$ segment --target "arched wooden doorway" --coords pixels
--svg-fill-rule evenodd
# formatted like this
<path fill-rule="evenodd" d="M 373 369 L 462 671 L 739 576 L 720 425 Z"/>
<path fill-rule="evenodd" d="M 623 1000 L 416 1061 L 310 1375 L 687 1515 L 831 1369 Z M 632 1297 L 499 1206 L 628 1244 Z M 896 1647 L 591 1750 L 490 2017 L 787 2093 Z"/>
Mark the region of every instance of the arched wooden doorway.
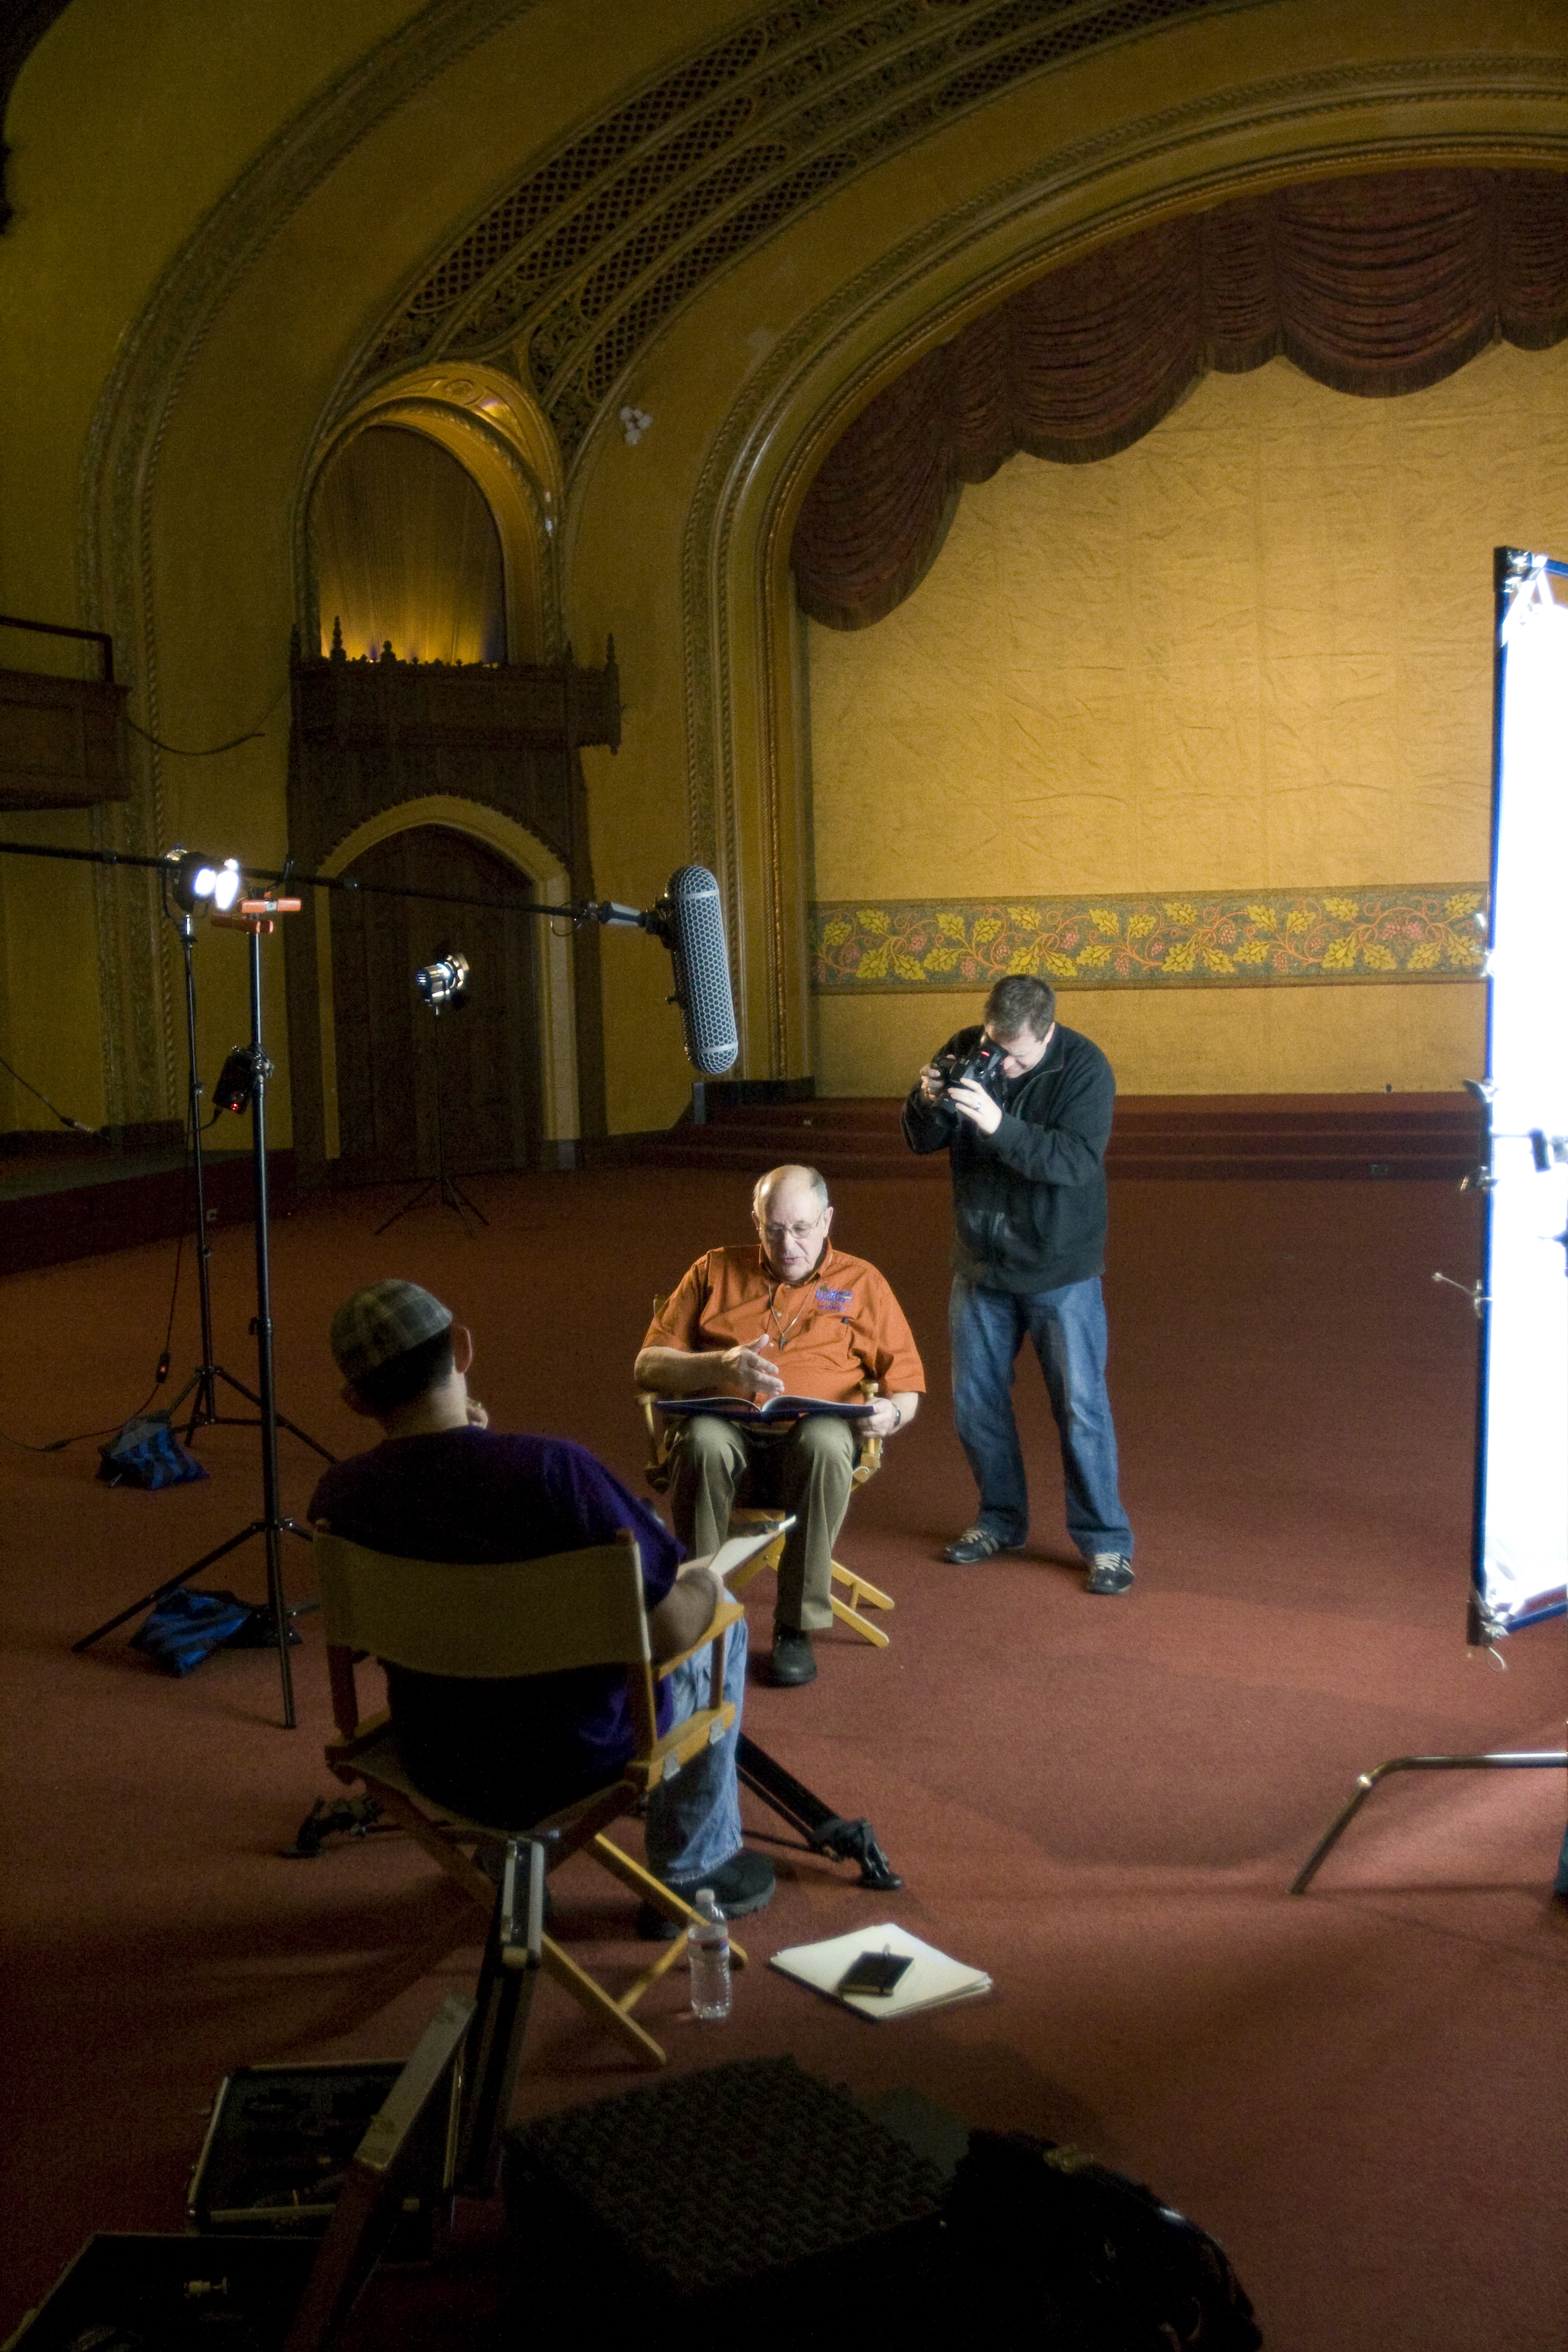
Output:
<path fill-rule="evenodd" d="M 410 1181 L 434 1173 L 436 1149 L 436 1019 L 414 988 L 413 972 L 443 954 L 460 950 L 471 967 L 465 1000 L 439 1016 L 447 1166 L 453 1174 L 495 1172 L 536 1164 L 542 1132 L 535 917 L 366 893 L 332 893 L 331 944 L 342 1180 L 348 1182 Z M 366 849 L 345 871 L 361 882 L 490 899 L 533 900 L 533 886 L 526 876 L 480 843 L 444 826 L 420 824 Z"/>

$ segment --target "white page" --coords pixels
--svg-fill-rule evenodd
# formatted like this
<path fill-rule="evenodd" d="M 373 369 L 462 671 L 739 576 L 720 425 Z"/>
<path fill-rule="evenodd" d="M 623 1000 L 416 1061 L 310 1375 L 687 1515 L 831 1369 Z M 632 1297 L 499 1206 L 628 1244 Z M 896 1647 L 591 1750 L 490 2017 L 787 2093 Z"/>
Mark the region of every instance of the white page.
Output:
<path fill-rule="evenodd" d="M 950 1958 L 894 1923 L 879 1923 L 818 1943 L 787 1948 L 773 1955 L 770 1965 L 827 1994 L 868 2019 L 883 2020 L 956 2000 L 979 1997 L 992 1990 L 992 1979 L 984 1972 Z M 912 1962 L 890 1995 L 838 1994 L 837 1986 L 861 1953 L 888 1950 Z"/>
<path fill-rule="evenodd" d="M 795 1523 L 793 1517 L 787 1517 L 746 1534 L 729 1537 L 714 1554 L 700 1559 L 693 1564 L 708 1567 L 722 1579 L 727 1578 L 780 1535 L 788 1531 Z"/>

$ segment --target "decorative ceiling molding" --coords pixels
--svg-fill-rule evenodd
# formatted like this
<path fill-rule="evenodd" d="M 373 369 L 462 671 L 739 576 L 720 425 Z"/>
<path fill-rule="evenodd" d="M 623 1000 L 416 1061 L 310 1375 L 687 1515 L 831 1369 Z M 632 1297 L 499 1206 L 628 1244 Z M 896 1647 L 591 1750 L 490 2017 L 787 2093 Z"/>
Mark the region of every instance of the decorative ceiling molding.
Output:
<path fill-rule="evenodd" d="M 1185 22 L 1268 4 L 1267 0 L 795 0 L 769 7 L 647 82 L 553 148 L 410 289 L 372 345 L 359 383 L 439 357 L 508 362 L 550 415 L 568 464 L 639 351 L 719 273 L 858 175 L 1032 78 Z"/>
<path fill-rule="evenodd" d="M 738 769 L 752 754 L 739 740 L 739 713 L 787 693 L 773 583 L 787 571 L 789 530 L 809 478 L 845 425 L 876 391 L 920 354 L 1030 279 L 1154 218 L 1331 171 L 1445 162 L 1568 163 L 1568 56 L 1480 54 L 1394 65 L 1323 68 L 1213 93 L 1075 143 L 905 239 L 799 319 L 752 373 L 710 446 L 689 511 L 682 549 L 682 630 L 690 852 L 719 874 L 734 937 L 742 889 L 738 854 Z M 766 877 L 773 1067 L 785 1075 L 787 1003 L 796 977 L 805 989 L 805 933 L 792 941 L 774 877 Z M 1512 109 L 1528 100 L 1542 100 L 1563 129 L 1485 135 L 1429 121 L 1402 134 L 1388 126 L 1402 115 L 1458 104 Z M 743 695 L 737 694 L 731 597 L 753 599 L 764 676 Z M 1083 207 L 1095 187 L 1152 163 L 1167 167 L 1158 192 Z M 779 796 L 799 789 L 799 780 L 780 773 L 775 728 L 761 751 L 767 830 L 777 836 Z M 920 289 L 973 255 L 973 270 L 944 301 L 921 302 Z M 788 459 L 773 472 L 763 514 L 747 509 L 771 446 L 792 436 Z M 1271 143 L 1258 161 L 1213 163 L 1212 152 L 1262 130 Z M 1335 119 L 1371 114 L 1383 128 L 1332 136 Z M 804 430 L 800 420 L 814 379 L 826 388 Z"/>

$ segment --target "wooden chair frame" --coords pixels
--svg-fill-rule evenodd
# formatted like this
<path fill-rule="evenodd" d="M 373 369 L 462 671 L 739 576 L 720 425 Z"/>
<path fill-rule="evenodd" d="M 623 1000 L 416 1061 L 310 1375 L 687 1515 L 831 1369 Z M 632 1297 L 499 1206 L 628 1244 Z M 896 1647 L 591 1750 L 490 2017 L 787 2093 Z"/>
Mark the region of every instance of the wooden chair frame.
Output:
<path fill-rule="evenodd" d="M 656 1666 L 652 1661 L 637 1545 L 628 1530 L 609 1544 L 514 1564 L 429 1563 L 371 1550 L 319 1525 L 314 1537 L 337 1738 L 325 1749 L 328 1766 L 345 1785 L 358 1780 L 471 1899 L 490 1912 L 495 1885 L 464 1848 L 505 1842 L 523 1830 L 551 1838 L 549 1868 L 585 1851 L 629 1891 L 684 1927 L 697 1917 L 693 1908 L 604 1833 L 615 1821 L 632 1811 L 673 1766 L 684 1765 L 734 1723 L 737 1705 L 724 1691 L 724 1645 L 729 1630 L 744 1613 L 737 1601 L 721 1606 L 700 1643 Z M 425 1795 L 402 1768 L 386 1711 L 361 1718 L 355 1662 L 367 1654 L 413 1669 L 479 1681 L 553 1672 L 584 1665 L 621 1665 L 625 1671 L 637 1752 L 616 1778 L 574 1804 L 533 1824 L 491 1823 L 467 1817 Z M 631 2012 L 684 1952 L 679 1937 L 616 1998 L 547 1935 L 542 1943 L 543 1966 L 595 2022 L 608 2029 L 645 2063 L 663 2065 L 666 2053 Z M 654 1685 L 706 1647 L 711 1651 L 710 1705 L 658 1736 Z M 731 1939 L 731 1960 L 744 1966 L 745 1952 Z"/>
<path fill-rule="evenodd" d="M 889 1612 L 897 1606 L 892 1597 L 834 1558 L 831 1564 L 832 1585 L 845 1590 L 829 1591 L 833 1615 L 874 1646 L 889 1647 L 889 1634 L 860 1612 L 865 1606 Z M 648 1444 L 648 1457 L 645 1473 L 648 1486 L 660 1495 L 667 1492 L 671 1482 L 674 1436 L 668 1422 L 658 1412 L 659 1398 L 653 1391 L 638 1391 Z M 764 1568 L 776 1573 L 783 1556 L 784 1538 L 782 1535 L 744 1564 L 729 1580 L 729 1590 L 740 1594 Z M 881 1467 L 882 1440 L 874 1436 L 860 1437 L 852 1484 L 864 1485 Z M 766 1525 L 777 1513 L 762 1507 L 737 1505 L 731 1510 L 731 1528 Z M 870 1379 L 862 1383 L 868 1402 L 878 1393 L 878 1382 Z M 656 1315 L 666 1302 L 655 1299 Z"/>

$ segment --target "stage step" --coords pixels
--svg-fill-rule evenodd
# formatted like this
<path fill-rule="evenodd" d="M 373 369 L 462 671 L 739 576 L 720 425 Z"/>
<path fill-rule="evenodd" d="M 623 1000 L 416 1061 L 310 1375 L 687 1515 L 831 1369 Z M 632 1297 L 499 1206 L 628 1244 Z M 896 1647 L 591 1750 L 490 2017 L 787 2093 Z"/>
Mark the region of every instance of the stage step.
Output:
<path fill-rule="evenodd" d="M 1118 1101 L 1107 1166 L 1111 1176 L 1150 1179 L 1278 1178 L 1311 1179 L 1424 1179 L 1456 1182 L 1479 1162 L 1479 1108 L 1468 1095 L 1458 1093 L 1316 1097 L 1123 1097 Z M 833 1179 L 853 1176 L 946 1177 L 946 1155 L 913 1155 L 902 1141 L 899 1098 L 842 1097 L 716 1108 L 703 1127 L 684 1123 L 643 1144 L 638 1156 L 649 1163 L 754 1174 L 786 1160 L 805 1160 Z"/>

